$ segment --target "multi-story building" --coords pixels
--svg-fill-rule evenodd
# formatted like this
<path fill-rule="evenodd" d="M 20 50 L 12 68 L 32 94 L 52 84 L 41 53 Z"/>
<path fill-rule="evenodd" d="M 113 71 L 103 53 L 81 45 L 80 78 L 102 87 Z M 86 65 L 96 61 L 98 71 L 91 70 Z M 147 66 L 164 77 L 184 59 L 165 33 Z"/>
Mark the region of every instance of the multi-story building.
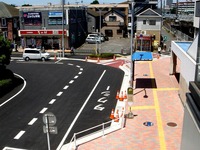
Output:
<path fill-rule="evenodd" d="M 0 32 L 4 37 L 5 38 L 6 38 L 12 42 L 14 42 L 18 40 L 18 36 L 19 22 L 18 23 L 19 17 L 19 13 L 18 9 L 10 5 L 8 5 L 2 2 L 0 2 Z"/>
<path fill-rule="evenodd" d="M 35 6 L 21 7 L 19 8 L 20 24 L 19 36 L 21 37 L 21 47 L 38 47 L 46 49 L 67 49 L 71 47 L 78 47 L 85 42 L 85 38 L 87 35 L 87 29 L 86 12 L 84 7 L 77 7 L 77 5 L 52 5 L 50 4 L 46 6 Z"/>

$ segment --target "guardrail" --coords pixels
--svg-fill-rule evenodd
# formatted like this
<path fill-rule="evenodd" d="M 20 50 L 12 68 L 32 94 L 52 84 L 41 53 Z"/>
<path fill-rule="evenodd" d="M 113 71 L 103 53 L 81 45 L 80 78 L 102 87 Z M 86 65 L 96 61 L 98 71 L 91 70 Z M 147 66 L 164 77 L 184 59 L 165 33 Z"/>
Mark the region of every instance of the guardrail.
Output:
<path fill-rule="evenodd" d="M 103 137 L 108 134 L 117 130 L 121 129 L 125 127 L 125 118 L 126 120 L 124 113 L 122 113 L 119 118 L 119 122 L 114 122 L 114 120 L 109 121 L 98 125 L 82 131 L 75 133 L 74 134 L 72 138 L 68 144 L 64 145 L 62 149 L 65 150 L 74 150 L 78 147 L 77 146 L 92 140 L 101 137 Z M 89 134 L 87 134 L 87 132 L 95 130 L 96 128 L 96 131 Z M 86 135 L 85 136 L 81 136 L 79 135 L 83 134 L 86 133 Z"/>

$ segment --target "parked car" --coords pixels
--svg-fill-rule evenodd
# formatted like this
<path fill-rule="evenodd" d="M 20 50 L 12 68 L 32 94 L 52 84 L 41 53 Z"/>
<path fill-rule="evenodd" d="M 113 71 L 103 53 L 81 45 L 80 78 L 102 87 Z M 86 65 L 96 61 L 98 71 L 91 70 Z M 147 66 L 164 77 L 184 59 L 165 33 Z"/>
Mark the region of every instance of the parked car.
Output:
<path fill-rule="evenodd" d="M 87 37 L 85 41 L 86 41 L 86 43 L 90 44 L 94 44 L 102 42 L 101 41 L 99 37 Z"/>
<path fill-rule="evenodd" d="M 98 37 L 102 40 L 100 41 L 103 42 L 105 41 L 104 35 L 103 35 L 99 33 L 93 32 L 95 33 L 90 34 L 89 33 L 87 37 Z"/>
<path fill-rule="evenodd" d="M 50 58 L 50 54 L 45 52 L 41 51 L 41 49 L 33 48 L 25 48 L 23 54 L 23 56 L 22 56 L 24 60 L 29 61 L 27 60 L 33 59 L 40 60 L 44 61 Z"/>

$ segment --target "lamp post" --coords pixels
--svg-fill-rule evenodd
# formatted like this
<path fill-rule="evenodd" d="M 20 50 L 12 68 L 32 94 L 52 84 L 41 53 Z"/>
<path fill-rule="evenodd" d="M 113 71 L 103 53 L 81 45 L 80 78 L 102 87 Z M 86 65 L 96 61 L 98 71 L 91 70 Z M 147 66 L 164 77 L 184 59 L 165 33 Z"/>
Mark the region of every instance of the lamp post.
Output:
<path fill-rule="evenodd" d="M 63 12 L 62 19 L 62 50 L 63 58 L 65 54 L 64 53 L 64 0 L 62 0 L 62 14 Z"/>
<path fill-rule="evenodd" d="M 130 41 L 131 45 L 131 59 L 130 74 L 130 87 L 133 87 L 134 73 L 133 74 L 134 70 L 134 61 L 132 61 L 133 47 L 134 46 L 133 43 L 134 45 L 133 40 L 133 34 L 134 36 L 133 32 L 134 28 L 133 30 L 134 26 L 134 7 L 135 3 L 134 0 L 132 0 L 131 5 L 131 43 Z"/>

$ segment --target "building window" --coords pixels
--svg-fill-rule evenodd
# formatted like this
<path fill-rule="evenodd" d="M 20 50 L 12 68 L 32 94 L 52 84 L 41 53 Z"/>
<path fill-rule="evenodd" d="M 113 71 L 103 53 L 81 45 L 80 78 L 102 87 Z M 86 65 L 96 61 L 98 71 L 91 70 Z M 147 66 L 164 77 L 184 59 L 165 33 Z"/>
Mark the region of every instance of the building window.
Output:
<path fill-rule="evenodd" d="M 143 25 L 146 25 L 146 20 L 143 20 Z"/>
<path fill-rule="evenodd" d="M 156 25 L 156 21 L 154 20 L 149 20 L 149 25 Z"/>
<path fill-rule="evenodd" d="M 109 21 L 116 21 L 116 16 L 109 16 Z"/>
<path fill-rule="evenodd" d="M 6 26 L 6 19 L 4 18 L 2 18 L 1 22 L 2 20 L 2 26 Z"/>

